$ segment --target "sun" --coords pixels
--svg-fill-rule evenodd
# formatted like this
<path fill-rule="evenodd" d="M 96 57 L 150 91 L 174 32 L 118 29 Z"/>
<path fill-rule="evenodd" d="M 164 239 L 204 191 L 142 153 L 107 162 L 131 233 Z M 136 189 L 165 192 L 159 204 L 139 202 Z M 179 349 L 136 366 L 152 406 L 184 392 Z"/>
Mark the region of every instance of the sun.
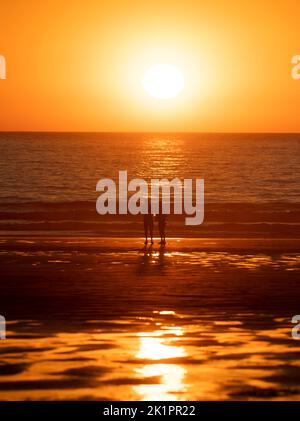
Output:
<path fill-rule="evenodd" d="M 181 71 L 176 66 L 169 64 L 156 64 L 148 69 L 145 73 L 142 82 L 144 88 L 147 93 L 152 97 L 159 99 L 168 99 L 176 97 L 180 92 L 184 89 L 185 83 L 184 77 Z"/>

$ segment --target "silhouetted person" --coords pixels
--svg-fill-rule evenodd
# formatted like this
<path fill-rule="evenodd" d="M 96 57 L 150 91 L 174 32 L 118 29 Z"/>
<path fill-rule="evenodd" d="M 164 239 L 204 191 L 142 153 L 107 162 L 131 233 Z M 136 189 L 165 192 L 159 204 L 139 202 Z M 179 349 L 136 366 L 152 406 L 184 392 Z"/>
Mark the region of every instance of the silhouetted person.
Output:
<path fill-rule="evenodd" d="M 166 232 L 167 214 L 164 214 L 162 210 L 162 204 L 160 201 L 160 208 L 159 213 L 157 216 L 159 232 L 161 241 L 160 242 L 161 245 L 164 245 L 166 242 L 166 238 L 165 240 L 166 235 L 165 230 Z"/>
<path fill-rule="evenodd" d="M 148 204 L 148 213 L 144 215 L 144 224 L 145 240 L 145 244 L 147 244 L 148 240 L 148 232 L 149 232 L 151 240 L 151 244 L 153 244 L 153 216 L 151 213 L 151 203 L 149 199 Z"/>

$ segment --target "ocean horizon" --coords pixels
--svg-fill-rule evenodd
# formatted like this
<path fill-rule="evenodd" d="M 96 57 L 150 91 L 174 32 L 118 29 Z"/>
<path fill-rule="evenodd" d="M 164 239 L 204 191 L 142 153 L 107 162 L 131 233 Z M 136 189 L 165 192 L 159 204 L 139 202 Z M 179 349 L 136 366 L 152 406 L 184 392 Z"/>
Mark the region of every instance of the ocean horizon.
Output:
<path fill-rule="evenodd" d="M 149 182 L 152 178 L 204 179 L 204 224 L 197 227 L 185 227 L 181 216 L 173 215 L 169 218 L 169 236 L 263 236 L 290 237 L 299 234 L 300 194 L 300 134 L 207 134 L 175 133 L 171 134 L 131 133 L 24 133 L 0 133 L 0 231 L 4 233 L 10 231 L 16 232 L 61 231 L 65 233 L 78 232 L 90 235 L 119 236 L 139 236 L 142 232 L 142 220 L 140 216 L 98 215 L 95 208 L 98 195 L 96 185 L 100 178 L 118 179 L 119 170 L 127 170 L 129 178 L 142 178 Z"/>
<path fill-rule="evenodd" d="M 128 170 L 128 177 L 149 179 L 154 178 L 203 178 L 205 183 L 205 202 L 228 202 L 256 203 L 277 202 L 299 202 L 300 169 L 300 134 L 209 134 L 175 133 L 171 134 L 111 133 L 41 133 L 35 132 L 5 133 L 1 132 L 0 137 L 0 202 L 55 202 L 97 200 L 96 184 L 100 178 L 108 178 L 117 179 L 119 170 Z M 138 156 L 136 152 L 137 144 L 139 148 Z"/>

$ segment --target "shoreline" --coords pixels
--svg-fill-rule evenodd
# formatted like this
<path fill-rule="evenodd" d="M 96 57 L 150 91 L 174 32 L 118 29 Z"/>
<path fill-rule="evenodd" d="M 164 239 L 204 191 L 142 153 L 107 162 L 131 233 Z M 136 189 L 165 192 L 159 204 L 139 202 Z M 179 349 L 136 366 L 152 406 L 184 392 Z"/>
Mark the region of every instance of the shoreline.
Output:
<path fill-rule="evenodd" d="M 66 249 L 79 249 L 98 250 L 99 252 L 118 251 L 140 251 L 145 249 L 144 241 L 144 237 L 107 237 L 73 234 L 67 235 L 47 234 L 46 236 L 42 234 L 21 234 L 11 233 L 9 236 L 0 234 L 0 250 L 28 249 L 45 250 L 45 248 Z M 187 252 L 228 250 L 243 251 L 251 250 L 254 251 L 279 251 L 300 252 L 300 238 L 255 238 L 251 237 L 245 238 L 214 238 L 210 237 L 200 238 L 167 237 L 167 244 L 163 247 L 159 244 L 159 238 L 154 237 L 153 249 L 163 249 L 166 251 L 185 251 Z M 152 248 L 149 241 L 146 248 Z"/>

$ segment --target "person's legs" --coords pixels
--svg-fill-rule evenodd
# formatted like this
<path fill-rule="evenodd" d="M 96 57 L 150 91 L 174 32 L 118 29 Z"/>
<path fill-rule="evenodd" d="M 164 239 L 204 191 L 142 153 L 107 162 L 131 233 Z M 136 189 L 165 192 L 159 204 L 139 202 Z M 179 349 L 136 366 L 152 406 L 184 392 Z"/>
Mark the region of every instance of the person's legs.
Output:
<path fill-rule="evenodd" d="M 166 235 L 165 230 L 166 232 L 166 222 L 164 219 L 162 222 L 161 233 L 162 231 L 161 237 L 162 235 L 162 241 L 164 245 L 166 241 L 165 239 Z"/>
<path fill-rule="evenodd" d="M 151 241 L 152 244 L 153 242 L 153 218 L 152 218 L 150 223 L 149 226 Z"/>
<path fill-rule="evenodd" d="M 162 226 L 161 221 L 160 220 L 158 224 L 160 239 L 160 243 L 161 245 L 163 241 L 163 237 Z"/>
<path fill-rule="evenodd" d="M 145 240 L 145 244 L 147 244 L 148 240 L 148 223 L 146 219 L 144 221 L 144 230 Z"/>

